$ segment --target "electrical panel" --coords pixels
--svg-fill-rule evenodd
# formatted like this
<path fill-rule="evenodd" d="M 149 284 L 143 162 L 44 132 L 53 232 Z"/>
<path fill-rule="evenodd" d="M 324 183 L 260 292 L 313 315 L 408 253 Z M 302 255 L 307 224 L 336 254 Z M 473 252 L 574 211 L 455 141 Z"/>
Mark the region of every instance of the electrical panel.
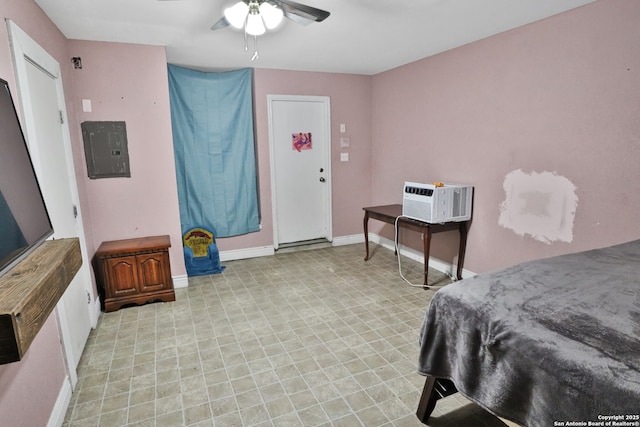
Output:
<path fill-rule="evenodd" d="M 130 169 L 126 129 L 126 123 L 123 121 L 86 121 L 81 124 L 88 175 L 90 179 L 121 177 L 130 177 Z"/>

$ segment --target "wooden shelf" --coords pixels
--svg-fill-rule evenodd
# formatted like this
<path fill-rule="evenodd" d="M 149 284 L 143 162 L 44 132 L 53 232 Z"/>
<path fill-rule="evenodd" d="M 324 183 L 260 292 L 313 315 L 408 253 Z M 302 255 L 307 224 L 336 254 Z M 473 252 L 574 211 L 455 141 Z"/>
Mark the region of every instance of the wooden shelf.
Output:
<path fill-rule="evenodd" d="M 46 241 L 2 277 L 0 277 L 0 364 L 11 363 L 22 359 L 37 334 L 53 310 L 82 264 L 82 257 L 78 238 Z"/>

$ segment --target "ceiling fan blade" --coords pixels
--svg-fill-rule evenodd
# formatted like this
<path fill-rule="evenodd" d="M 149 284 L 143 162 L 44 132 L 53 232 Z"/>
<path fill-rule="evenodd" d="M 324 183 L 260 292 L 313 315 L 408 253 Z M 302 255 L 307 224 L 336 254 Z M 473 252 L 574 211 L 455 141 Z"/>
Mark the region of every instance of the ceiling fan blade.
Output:
<path fill-rule="evenodd" d="M 268 2 L 271 3 L 282 8 L 285 16 L 293 21 L 303 25 L 307 25 L 313 22 L 321 22 L 330 16 L 330 12 L 299 3 L 289 0 L 272 0 Z"/>
<path fill-rule="evenodd" d="M 215 23 L 211 26 L 211 30 L 216 30 L 228 27 L 230 24 L 226 18 L 224 16 L 221 18 Z"/>

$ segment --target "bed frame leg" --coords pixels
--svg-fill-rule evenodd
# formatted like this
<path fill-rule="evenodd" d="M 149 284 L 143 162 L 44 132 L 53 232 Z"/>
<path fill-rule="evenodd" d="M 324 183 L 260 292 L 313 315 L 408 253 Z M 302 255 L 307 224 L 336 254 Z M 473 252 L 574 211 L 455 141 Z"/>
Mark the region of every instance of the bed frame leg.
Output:
<path fill-rule="evenodd" d="M 457 389 L 452 381 L 447 379 L 434 377 L 430 375 L 426 375 L 425 383 L 416 414 L 419 420 L 425 425 L 435 407 L 437 400 L 444 398 L 457 392 Z"/>
<path fill-rule="evenodd" d="M 429 418 L 435 407 L 438 397 L 435 388 L 436 378 L 432 376 L 428 375 L 425 380 L 424 388 L 419 402 L 418 407 L 416 415 L 421 423 L 426 424 Z"/>

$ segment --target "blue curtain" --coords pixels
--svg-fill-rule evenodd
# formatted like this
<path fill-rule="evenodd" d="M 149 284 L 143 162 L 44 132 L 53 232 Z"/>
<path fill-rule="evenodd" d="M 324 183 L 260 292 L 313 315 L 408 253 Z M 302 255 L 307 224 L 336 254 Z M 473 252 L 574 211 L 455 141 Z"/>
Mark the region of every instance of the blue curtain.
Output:
<path fill-rule="evenodd" d="M 227 237 L 259 231 L 259 220 L 254 145 L 252 88 L 252 69 L 220 73 L 205 73 L 169 64 L 168 69 L 171 118 L 178 187 L 178 193 L 182 233 L 194 227 L 202 227 L 215 231 L 215 237 Z"/>

